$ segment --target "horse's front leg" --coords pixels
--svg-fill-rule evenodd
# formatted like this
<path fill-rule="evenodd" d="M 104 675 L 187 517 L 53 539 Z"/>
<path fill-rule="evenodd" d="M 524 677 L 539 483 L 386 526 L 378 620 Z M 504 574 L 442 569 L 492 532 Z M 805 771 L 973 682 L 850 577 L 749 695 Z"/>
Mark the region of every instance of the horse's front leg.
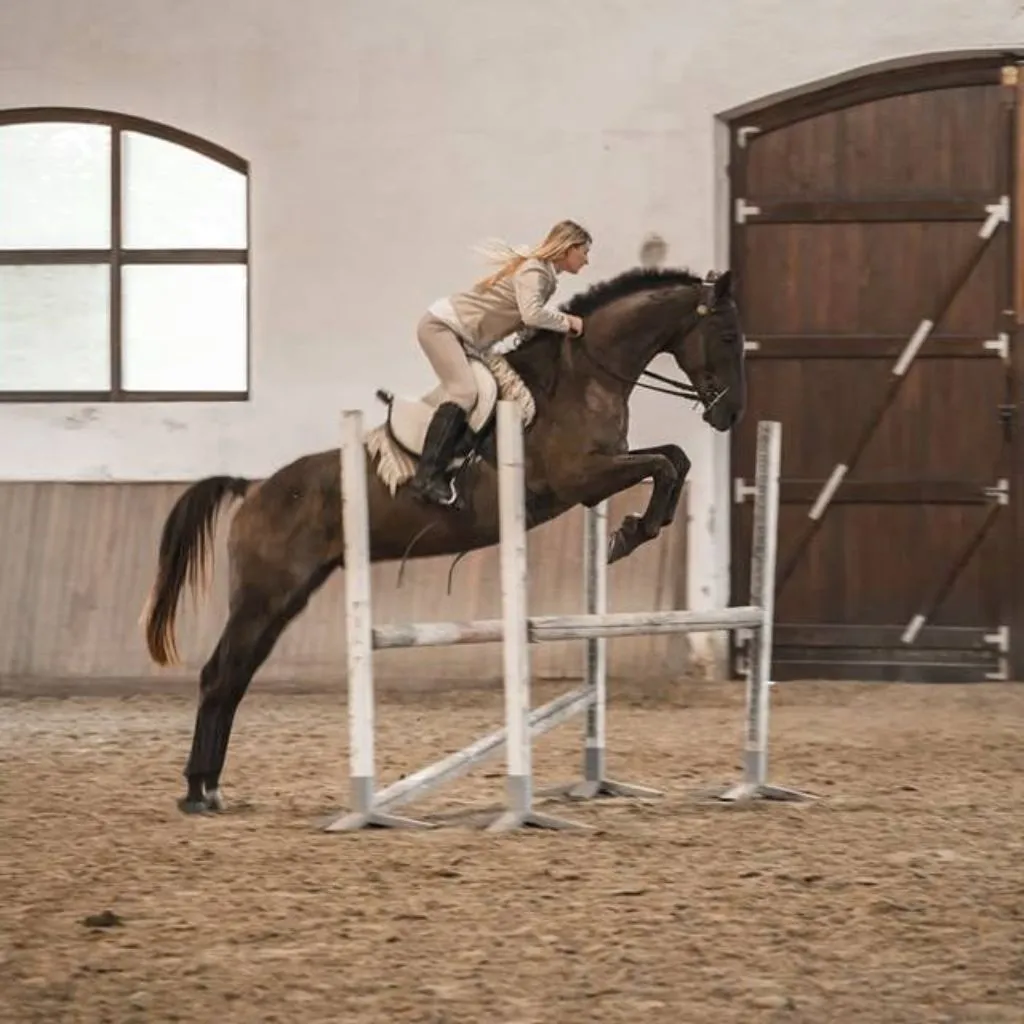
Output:
<path fill-rule="evenodd" d="M 571 476 L 561 481 L 552 481 L 552 487 L 558 498 L 567 502 L 591 507 L 647 479 L 652 479 L 653 487 L 648 506 L 640 516 L 627 515 L 609 539 L 608 564 L 613 563 L 629 554 L 639 546 L 657 536 L 662 526 L 671 521 L 682 485 L 680 472 L 675 460 L 661 451 L 653 450 L 610 455 L 592 453 L 579 458 L 572 467 Z"/>
<path fill-rule="evenodd" d="M 666 515 L 661 524 L 662 528 L 673 523 L 686 479 L 691 467 L 691 461 L 685 453 L 679 446 L 672 444 L 666 444 L 648 448 L 636 449 L 632 450 L 630 454 L 637 455 L 659 454 L 664 456 L 672 462 L 677 472 L 678 476 L 668 500 Z"/>

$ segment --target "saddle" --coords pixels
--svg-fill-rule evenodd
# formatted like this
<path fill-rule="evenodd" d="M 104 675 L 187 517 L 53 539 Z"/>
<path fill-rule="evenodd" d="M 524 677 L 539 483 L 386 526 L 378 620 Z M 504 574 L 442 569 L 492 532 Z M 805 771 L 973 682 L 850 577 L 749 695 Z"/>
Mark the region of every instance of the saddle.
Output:
<path fill-rule="evenodd" d="M 434 412 L 445 396 L 443 388 L 439 386 L 418 399 L 398 396 L 385 389 L 378 389 L 375 396 L 388 407 L 385 429 L 391 440 L 407 454 L 417 458 L 421 457 L 426 433 Z M 467 416 L 468 430 L 464 431 L 447 469 L 452 471 L 462 465 L 474 449 L 479 436 L 493 425 L 499 394 L 499 387 L 493 371 L 478 358 L 471 356 L 469 362 L 476 382 L 478 398 Z"/>

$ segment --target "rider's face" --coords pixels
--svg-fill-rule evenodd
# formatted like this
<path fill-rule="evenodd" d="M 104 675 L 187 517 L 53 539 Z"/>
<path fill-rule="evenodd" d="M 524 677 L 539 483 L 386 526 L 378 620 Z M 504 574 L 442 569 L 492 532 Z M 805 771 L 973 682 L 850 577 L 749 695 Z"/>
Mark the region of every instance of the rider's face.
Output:
<path fill-rule="evenodd" d="M 578 273 L 589 261 L 589 244 L 573 245 L 566 253 L 562 261 L 562 269 L 566 272 L 574 274 Z"/>

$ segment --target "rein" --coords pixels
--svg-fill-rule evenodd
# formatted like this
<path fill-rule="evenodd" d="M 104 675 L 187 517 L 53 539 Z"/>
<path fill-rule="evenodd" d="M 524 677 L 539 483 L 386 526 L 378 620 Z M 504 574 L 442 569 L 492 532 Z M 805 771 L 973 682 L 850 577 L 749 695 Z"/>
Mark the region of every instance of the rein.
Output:
<path fill-rule="evenodd" d="M 667 377 L 645 369 L 641 371 L 641 377 L 645 376 L 671 386 L 665 387 L 645 383 L 641 380 L 633 380 L 607 367 L 581 343 L 573 350 L 580 352 L 595 366 L 604 373 L 616 380 L 631 387 L 635 386 L 651 391 L 691 400 L 701 400 L 701 395 L 696 387 L 683 381 Z"/>
<path fill-rule="evenodd" d="M 638 380 L 632 380 L 604 365 L 585 345 L 585 338 L 581 336 L 576 350 L 581 352 L 601 371 L 622 383 L 655 392 L 699 402 L 709 409 L 721 399 L 728 389 L 717 390 L 706 399 L 705 390 L 683 381 L 668 377 L 646 369 L 641 371 L 640 376 L 656 380 L 671 387 L 661 387 Z M 684 343 L 703 318 L 713 311 L 714 275 L 709 275 L 701 284 L 701 295 L 696 308 L 696 315 L 693 322 L 687 329 L 683 337 Z"/>

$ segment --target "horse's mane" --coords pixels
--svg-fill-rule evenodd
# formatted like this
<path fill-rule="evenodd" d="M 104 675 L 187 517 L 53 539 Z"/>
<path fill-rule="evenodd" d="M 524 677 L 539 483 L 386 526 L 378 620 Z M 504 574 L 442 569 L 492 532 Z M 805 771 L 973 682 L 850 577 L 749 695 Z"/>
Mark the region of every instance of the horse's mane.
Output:
<path fill-rule="evenodd" d="M 638 267 L 626 271 L 610 279 L 597 283 L 587 290 L 573 296 L 561 307 L 564 312 L 581 317 L 587 317 L 606 304 L 643 290 L 700 284 L 703 279 L 684 268 L 650 268 Z"/>
<path fill-rule="evenodd" d="M 684 285 L 699 285 L 703 279 L 684 268 L 648 268 L 638 267 L 596 284 L 587 290 L 576 294 L 560 306 L 563 312 L 585 318 L 611 302 L 645 290 L 662 289 Z M 567 336 L 553 331 L 527 329 L 519 334 L 517 344 L 505 356 L 530 387 L 538 387 L 543 391 L 548 391 L 552 385 L 558 357 Z"/>
<path fill-rule="evenodd" d="M 685 285 L 699 285 L 703 279 L 685 268 L 651 268 L 637 267 L 623 272 L 612 278 L 597 283 L 584 292 L 577 293 L 560 306 L 562 312 L 585 318 L 609 303 L 644 290 L 659 289 Z M 520 333 L 515 352 L 533 348 L 537 343 L 557 341 L 561 343 L 565 336 L 553 331 L 528 329 Z"/>

